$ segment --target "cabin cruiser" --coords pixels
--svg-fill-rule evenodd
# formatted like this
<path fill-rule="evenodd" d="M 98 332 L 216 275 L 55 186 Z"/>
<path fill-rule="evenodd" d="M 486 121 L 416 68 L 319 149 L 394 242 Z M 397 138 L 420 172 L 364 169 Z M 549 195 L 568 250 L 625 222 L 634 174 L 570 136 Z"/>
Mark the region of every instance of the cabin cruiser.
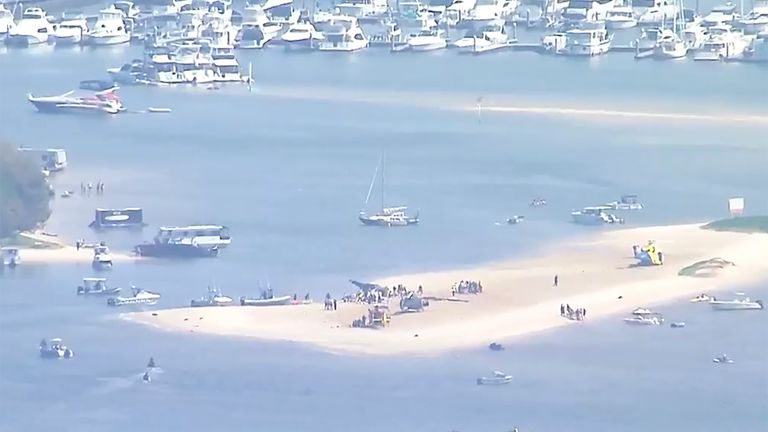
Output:
<path fill-rule="evenodd" d="M 468 16 L 476 4 L 476 0 L 454 0 L 446 9 L 444 13 L 441 17 L 441 24 L 449 26 L 457 26 L 464 18 Z"/>
<path fill-rule="evenodd" d="M 77 287 L 77 295 L 94 295 L 117 294 L 122 290 L 119 287 L 109 288 L 107 284 L 107 279 L 103 278 L 83 278 L 83 284 Z"/>
<path fill-rule="evenodd" d="M 708 30 L 702 27 L 698 26 L 690 26 L 690 27 L 683 29 L 681 33 L 681 37 L 687 46 L 689 51 L 694 51 L 700 49 L 704 44 L 708 38 Z"/>
<path fill-rule="evenodd" d="M 744 32 L 748 34 L 758 34 L 764 32 L 768 32 L 768 0 L 763 0 L 759 1 L 755 1 L 753 8 L 749 13 L 743 16 L 739 23 Z M 2 30 L 0 26 L 0 31 Z"/>
<path fill-rule="evenodd" d="M 129 85 L 135 85 L 147 78 L 143 60 L 135 59 L 129 63 L 125 63 L 120 68 L 108 68 L 107 71 L 113 81 L 120 84 Z"/>
<path fill-rule="evenodd" d="M 614 8 L 614 0 L 571 0 L 566 8 L 563 12 L 562 17 L 565 21 L 570 23 L 593 22 L 599 22 L 605 20 L 608 12 Z"/>
<path fill-rule="evenodd" d="M 606 204 L 604 204 L 614 210 L 643 210 L 643 205 L 638 201 L 638 195 L 628 194 L 626 195 L 622 195 L 618 201 L 614 201 Z"/>
<path fill-rule="evenodd" d="M 606 28 L 610 30 L 620 30 L 632 28 L 638 25 L 638 21 L 632 8 L 633 7 L 625 6 L 618 6 L 606 12 L 605 23 Z"/>
<path fill-rule="evenodd" d="M 516 215 L 515 215 L 510 218 L 507 218 L 506 221 L 507 224 L 514 225 L 518 224 L 524 221 L 524 216 Z"/>
<path fill-rule="evenodd" d="M 711 12 L 703 17 L 702 24 L 705 27 L 721 26 L 725 25 L 729 26 L 735 23 L 738 18 L 735 4 L 729 2 L 724 5 L 717 6 L 712 9 Z"/>
<path fill-rule="evenodd" d="M 4 36 L 9 33 L 11 29 L 15 26 L 14 19 L 12 12 L 5 8 L 4 4 L 0 2 L 0 36 Z"/>
<path fill-rule="evenodd" d="M 268 21 L 264 22 L 259 24 L 243 24 L 237 43 L 237 47 L 241 49 L 259 49 L 264 47 L 268 42 L 277 37 L 283 25 Z"/>
<path fill-rule="evenodd" d="M 219 250 L 231 245 L 228 227 L 215 225 L 193 225 L 195 226 L 171 227 L 161 227 L 153 242 L 136 246 L 135 250 L 138 255 L 152 257 L 214 257 L 218 255 Z"/>
<path fill-rule="evenodd" d="M 73 351 L 65 345 L 63 343 L 62 339 L 58 338 L 54 338 L 49 341 L 43 339 L 39 345 L 39 350 L 41 357 L 47 358 L 62 359 L 60 358 L 68 359 L 72 358 L 74 355 Z"/>
<path fill-rule="evenodd" d="M 606 212 L 606 210 L 611 210 L 611 208 L 607 206 L 598 206 L 594 207 L 585 207 L 584 209 L 577 211 L 573 211 L 571 215 L 575 224 L 588 225 L 620 224 L 625 222 L 624 220 L 612 214 Z"/>
<path fill-rule="evenodd" d="M 112 86 L 103 90 L 95 91 L 87 91 L 82 89 L 74 90 L 58 96 L 36 97 L 31 94 L 28 95 L 28 99 L 40 112 L 53 113 L 79 113 L 116 114 L 124 110 L 123 106 L 116 92 L 118 87 Z"/>
<path fill-rule="evenodd" d="M 73 45 L 78 44 L 83 40 L 83 36 L 88 33 L 87 26 L 87 22 L 85 17 L 80 11 L 69 11 L 62 14 L 62 19 L 56 27 L 54 31 L 54 38 L 56 46 Z"/>
<path fill-rule="evenodd" d="M 124 297 L 118 296 L 107 299 L 107 305 L 112 306 L 137 305 L 155 305 L 161 297 L 161 294 L 131 286 L 132 293 L 132 297 Z"/>
<path fill-rule="evenodd" d="M 434 17 L 420 2 L 399 2 L 397 21 L 406 43 L 411 34 L 415 34 L 423 30 L 432 29 L 438 25 Z"/>
<path fill-rule="evenodd" d="M 360 23 L 363 33 L 368 36 L 369 46 L 391 47 L 390 48 L 401 46 L 405 43 L 407 39 L 405 34 L 402 30 L 398 21 L 389 17 L 385 17 L 377 20 L 366 20 Z"/>
<path fill-rule="evenodd" d="M 190 305 L 192 307 L 222 306 L 228 305 L 232 303 L 233 299 L 230 297 L 222 295 L 218 289 L 209 287 L 208 292 L 206 296 L 200 299 L 196 300 L 191 300 Z"/>
<path fill-rule="evenodd" d="M 678 59 L 686 57 L 689 49 L 687 43 L 677 33 L 669 32 L 671 33 L 664 34 L 658 44 L 653 48 L 653 57 L 657 59 Z"/>
<path fill-rule="evenodd" d="M 436 27 L 428 30 L 423 30 L 417 34 L 410 37 L 407 43 L 408 47 L 413 51 L 430 51 L 447 48 L 447 36 L 445 30 Z"/>
<path fill-rule="evenodd" d="M 636 16 L 638 16 L 638 24 L 642 26 L 652 26 L 657 27 L 661 26 L 665 23 L 671 21 L 678 12 L 678 9 L 673 0 L 632 0 L 632 8 Z"/>
<path fill-rule="evenodd" d="M 474 7 L 469 12 L 463 20 L 467 24 L 472 27 L 476 27 L 484 25 L 493 20 L 507 17 L 513 15 L 520 4 L 518 0 L 477 0 Z"/>
<path fill-rule="evenodd" d="M 12 28 L 9 31 L 4 42 L 8 45 L 28 46 L 31 45 L 47 43 L 54 33 L 54 27 L 48 20 L 44 10 L 37 7 L 31 7 L 24 10 L 21 20 Z"/>
<path fill-rule="evenodd" d="M 120 0 L 113 3 L 113 7 L 118 10 L 122 12 L 124 17 L 130 19 L 138 19 L 139 15 L 141 12 L 139 8 L 131 1 L 125 0 Z"/>
<path fill-rule="evenodd" d="M 211 55 L 213 62 L 213 67 L 216 82 L 243 82 L 243 78 L 241 75 L 239 62 L 236 58 L 233 47 L 229 45 L 210 45 Z"/>
<path fill-rule="evenodd" d="M 94 256 L 92 261 L 92 265 L 95 269 L 100 270 L 111 269 L 113 265 L 113 260 L 109 249 L 103 242 L 94 248 Z"/>
<path fill-rule="evenodd" d="M 757 35 L 745 52 L 742 60 L 753 62 L 768 62 L 768 32 L 764 32 Z"/>
<path fill-rule="evenodd" d="M 459 49 L 459 52 L 476 53 L 480 53 L 508 46 L 509 39 L 503 20 L 495 20 L 470 35 L 456 41 L 453 45 Z"/>
<path fill-rule="evenodd" d="M 284 45 L 286 50 L 299 50 L 314 49 L 316 42 L 320 40 L 324 37 L 321 32 L 317 31 L 312 23 L 307 21 L 303 22 L 298 22 L 290 26 L 286 32 L 281 36 L 281 40 Z"/>
<path fill-rule="evenodd" d="M 710 300 L 714 300 L 714 298 L 703 293 L 699 295 L 690 299 L 691 304 L 692 303 L 709 302 Z"/>
<path fill-rule="evenodd" d="M 86 34 L 85 42 L 92 46 L 113 45 L 123 44 L 130 42 L 130 35 L 127 30 L 123 20 L 124 16 L 122 12 L 113 6 L 111 6 L 100 11 L 98 18 L 92 29 Z"/>
<path fill-rule="evenodd" d="M 715 310 L 763 310 L 763 304 L 761 300 L 752 300 L 748 297 L 743 297 L 730 300 L 721 300 L 711 299 L 708 304 Z"/>
<path fill-rule="evenodd" d="M 559 52 L 564 49 L 567 41 L 566 33 L 562 32 L 558 32 L 543 36 L 541 39 L 541 46 L 545 53 L 555 54 Z M 533 202 L 529 206 L 534 207 Z"/>
<path fill-rule="evenodd" d="M 612 38 L 608 33 L 606 29 L 597 29 L 574 29 L 566 31 L 566 40 L 565 47 L 556 54 L 571 56 L 593 56 L 605 54 L 609 51 Z"/>
<path fill-rule="evenodd" d="M 318 51 L 332 51 L 351 52 L 360 50 L 368 46 L 368 40 L 363 33 L 361 28 L 358 23 L 356 18 L 343 16 L 334 16 L 331 20 L 323 24 L 324 28 L 323 33 L 324 39 L 318 42 Z"/>
<path fill-rule="evenodd" d="M 216 75 L 213 68 L 213 60 L 209 53 L 204 52 L 201 45 L 193 43 L 184 43 L 177 46 L 176 51 L 165 54 L 159 54 L 152 56 L 152 63 L 155 73 L 155 80 L 160 83 L 165 84 L 208 84 L 216 81 Z"/>
<path fill-rule="evenodd" d="M 715 363 L 722 364 L 732 364 L 734 361 L 725 354 L 722 355 L 722 356 L 714 358 L 711 360 Z"/>
<path fill-rule="evenodd" d="M 343 15 L 358 18 L 373 16 L 383 16 L 388 10 L 387 0 L 346 0 L 334 5 L 340 15 Z"/>
<path fill-rule="evenodd" d="M 498 371 L 493 371 L 492 377 L 479 377 L 476 381 L 477 385 L 502 385 L 512 383 L 513 377 L 502 372 Z"/>
<path fill-rule="evenodd" d="M 235 45 L 240 30 L 239 26 L 234 26 L 230 21 L 218 16 L 206 15 L 203 20 L 203 26 L 200 31 L 201 37 L 210 40 L 212 45 Z"/>
<path fill-rule="evenodd" d="M 708 29 L 709 36 L 700 49 L 695 52 L 694 56 L 694 60 L 699 61 L 721 61 L 740 58 L 744 53 L 749 45 L 748 41 L 741 32 L 732 31 L 729 26 L 713 26 Z"/>
<path fill-rule="evenodd" d="M 638 53 L 651 51 L 660 43 L 664 36 L 668 36 L 674 34 L 671 30 L 656 27 L 652 28 L 642 28 L 640 38 L 635 41 L 635 47 Z"/>

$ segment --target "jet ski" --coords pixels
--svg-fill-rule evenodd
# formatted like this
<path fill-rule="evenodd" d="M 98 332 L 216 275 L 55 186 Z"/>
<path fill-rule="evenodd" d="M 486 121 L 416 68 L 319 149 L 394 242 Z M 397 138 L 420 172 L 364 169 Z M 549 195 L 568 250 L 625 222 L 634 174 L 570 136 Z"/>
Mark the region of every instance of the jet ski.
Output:
<path fill-rule="evenodd" d="M 146 383 L 147 383 L 151 382 L 151 378 L 148 370 L 147 373 L 146 371 L 142 377 L 142 380 Z"/>
<path fill-rule="evenodd" d="M 733 363 L 733 360 L 726 355 L 725 354 L 721 356 L 714 358 L 713 361 L 714 363 L 723 364 L 729 364 Z"/>

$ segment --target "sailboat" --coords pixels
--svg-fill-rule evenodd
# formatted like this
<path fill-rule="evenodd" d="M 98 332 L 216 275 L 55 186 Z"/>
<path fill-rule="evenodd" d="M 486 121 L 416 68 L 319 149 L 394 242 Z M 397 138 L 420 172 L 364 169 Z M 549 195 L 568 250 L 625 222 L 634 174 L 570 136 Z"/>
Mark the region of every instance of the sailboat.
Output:
<path fill-rule="evenodd" d="M 364 225 L 371 226 L 398 227 L 418 224 L 419 220 L 418 212 L 415 217 L 406 215 L 407 207 L 405 206 L 385 207 L 384 202 L 385 179 L 384 172 L 384 155 L 382 154 L 379 164 L 374 173 L 363 208 L 360 212 L 358 218 Z M 368 204 L 372 194 L 375 183 L 379 173 L 381 169 L 381 204 L 380 209 L 376 214 L 368 215 L 364 209 Z"/>

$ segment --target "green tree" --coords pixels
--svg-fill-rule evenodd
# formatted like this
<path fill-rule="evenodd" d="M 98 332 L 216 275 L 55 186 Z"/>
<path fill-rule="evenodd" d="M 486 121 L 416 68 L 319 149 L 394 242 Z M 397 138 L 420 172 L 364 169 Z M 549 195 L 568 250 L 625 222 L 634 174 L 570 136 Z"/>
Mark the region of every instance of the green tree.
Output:
<path fill-rule="evenodd" d="M 0 237 L 8 236 L 18 231 L 28 230 L 47 220 L 50 215 L 50 188 L 38 164 L 30 157 L 18 151 L 16 147 L 8 143 L 0 142 Z"/>

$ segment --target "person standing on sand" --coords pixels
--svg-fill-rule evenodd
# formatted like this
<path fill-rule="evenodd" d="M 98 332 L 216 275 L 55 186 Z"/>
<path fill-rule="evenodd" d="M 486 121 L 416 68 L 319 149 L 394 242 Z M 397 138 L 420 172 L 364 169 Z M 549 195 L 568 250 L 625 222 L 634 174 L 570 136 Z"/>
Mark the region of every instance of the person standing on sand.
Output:
<path fill-rule="evenodd" d="M 337 309 L 337 300 L 335 299 L 333 299 L 333 310 L 336 311 Z"/>
<path fill-rule="evenodd" d="M 565 316 L 565 306 L 566 305 L 562 304 L 560 306 L 560 315 L 561 317 Z"/>
<path fill-rule="evenodd" d="M 559 278 L 557 274 L 554 276 L 553 287 L 558 287 L 559 285 Z"/>

